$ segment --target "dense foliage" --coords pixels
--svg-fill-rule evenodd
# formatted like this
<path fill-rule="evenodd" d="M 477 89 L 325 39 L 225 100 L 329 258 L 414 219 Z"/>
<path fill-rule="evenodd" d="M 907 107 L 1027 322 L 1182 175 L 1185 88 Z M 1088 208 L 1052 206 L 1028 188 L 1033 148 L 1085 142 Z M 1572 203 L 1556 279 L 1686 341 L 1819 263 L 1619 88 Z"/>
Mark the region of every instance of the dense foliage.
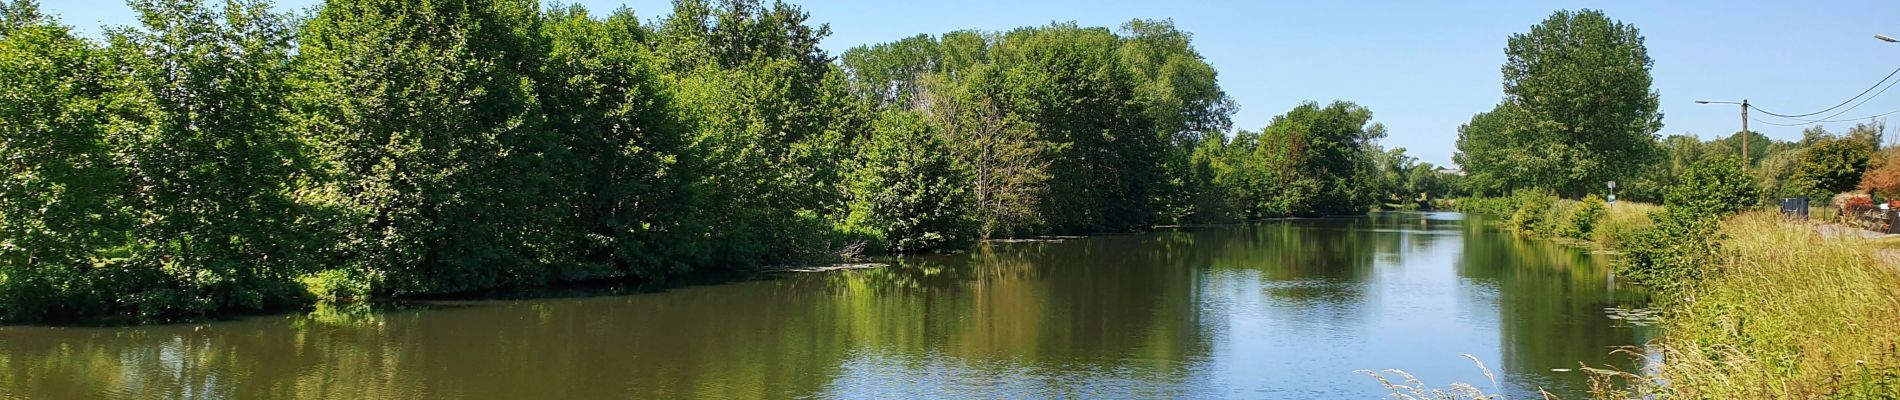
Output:
<path fill-rule="evenodd" d="M 1455 160 L 1473 175 L 1473 191 L 1495 195 L 1521 188 L 1548 188 L 1574 199 L 1608 181 L 1629 180 L 1655 158 L 1655 132 L 1662 128 L 1657 93 L 1651 89 L 1651 60 L 1637 28 L 1614 20 L 1597 10 L 1559 11 L 1526 33 L 1511 35 L 1506 48 L 1507 60 L 1503 67 L 1504 101 L 1488 112 L 1480 113 L 1460 129 Z"/>
<path fill-rule="evenodd" d="M 113 93 L 119 83 L 103 49 L 41 15 L 31 2 L 14 2 L 0 7 L 0 100 L 0 175 L 0 239 L 0 319 L 34 319 L 45 314 L 98 314 L 124 311 L 109 292 L 129 275 L 101 264 L 125 262 L 127 238 L 136 220 L 125 204 L 132 189 L 116 162 L 117 150 L 106 140 L 117 131 L 111 126 L 121 120 L 116 110 L 131 97 Z"/>
<path fill-rule="evenodd" d="M 1222 222 L 1281 216 L 1363 213 L 1381 201 L 1402 203 L 1451 193 L 1449 173 L 1375 143 L 1386 134 L 1368 109 L 1346 102 L 1300 104 L 1258 132 L 1227 133 L 1235 107 L 1186 33 L 1164 20 L 1134 20 L 1115 30 L 1062 23 L 997 32 L 959 31 L 855 48 L 835 58 L 817 46 L 831 32 L 793 5 L 755 0 L 679 0 L 665 18 L 644 23 L 626 9 L 599 17 L 578 6 L 546 8 L 538 0 L 330 0 L 301 19 L 272 13 L 266 1 L 136 0 L 141 26 L 112 28 L 103 42 L 77 37 L 27 0 L 12 0 L 0 7 L 0 148 L 6 174 L 0 191 L 0 320 L 36 321 L 118 316 L 163 320 L 299 306 L 309 301 L 472 292 L 598 280 L 663 281 L 688 274 L 743 273 L 774 265 L 829 262 L 865 254 L 955 251 L 982 238 L 1129 231 L 1160 224 Z"/>

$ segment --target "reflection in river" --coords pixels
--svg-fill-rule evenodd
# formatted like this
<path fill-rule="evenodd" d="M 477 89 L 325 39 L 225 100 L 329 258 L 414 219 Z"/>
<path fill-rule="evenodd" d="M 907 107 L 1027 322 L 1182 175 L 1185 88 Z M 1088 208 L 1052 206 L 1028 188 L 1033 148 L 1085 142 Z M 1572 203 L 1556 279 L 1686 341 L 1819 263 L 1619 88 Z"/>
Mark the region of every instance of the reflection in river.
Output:
<path fill-rule="evenodd" d="M 320 312 L 207 324 L 124 328 L 0 328 L 0 398 L 391 398 L 697 398 L 1370 397 L 1382 395 L 1379 385 L 1353 370 L 1399 368 L 1436 383 L 1462 381 L 1488 387 L 1484 376 L 1459 353 L 1472 353 L 1500 372 L 1500 390 L 1525 398 L 1541 386 L 1559 393 L 1582 391 L 1582 376 L 1551 369 L 1619 363 L 1609 350 L 1641 342 L 1648 332 L 1603 317 L 1603 307 L 1639 304 L 1641 295 L 1612 283 L 1606 259 L 1543 242 L 1521 240 L 1455 214 L 1387 213 L 1364 218 L 1299 220 L 1043 243 L 998 244 L 965 254 L 901 259 L 890 268 L 795 275 L 775 279 L 624 296 L 432 304 L 428 307 L 373 313 Z"/>

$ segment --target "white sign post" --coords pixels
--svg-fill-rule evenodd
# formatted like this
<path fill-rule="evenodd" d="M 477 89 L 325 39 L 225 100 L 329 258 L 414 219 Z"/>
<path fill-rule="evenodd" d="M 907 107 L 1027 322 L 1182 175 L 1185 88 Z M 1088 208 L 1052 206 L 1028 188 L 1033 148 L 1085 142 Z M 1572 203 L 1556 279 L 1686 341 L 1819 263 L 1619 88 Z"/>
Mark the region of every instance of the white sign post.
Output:
<path fill-rule="evenodd" d="M 1607 201 L 1608 204 L 1613 206 L 1616 200 L 1614 190 L 1616 186 L 1616 181 L 1609 181 L 1607 186 L 1610 190 L 1610 194 L 1608 194 Z"/>

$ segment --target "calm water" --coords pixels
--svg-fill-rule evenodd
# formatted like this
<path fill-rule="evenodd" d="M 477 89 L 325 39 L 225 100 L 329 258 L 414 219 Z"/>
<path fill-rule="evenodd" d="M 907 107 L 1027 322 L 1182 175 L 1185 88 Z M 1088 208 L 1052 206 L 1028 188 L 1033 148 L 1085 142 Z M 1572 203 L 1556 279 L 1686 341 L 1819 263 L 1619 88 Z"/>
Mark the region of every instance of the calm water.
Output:
<path fill-rule="evenodd" d="M 1041 243 L 1004 244 L 963 255 L 914 258 L 884 269 L 794 275 L 778 279 L 625 296 L 453 303 L 382 313 L 319 313 L 204 324 L 125 328 L 0 328 L 0 399 L 182 398 L 427 399 L 766 398 L 1369 398 L 1384 395 L 1379 384 L 1355 370 L 1399 368 L 1437 385 L 1463 381 L 1490 389 L 1489 381 L 1462 353 L 1474 354 L 1499 374 L 1499 390 L 1527 399 L 1541 386 L 1561 394 L 1581 391 L 1582 376 L 1551 369 L 1629 362 L 1610 353 L 1614 347 L 1638 344 L 1650 333 L 1605 317 L 1603 307 L 1640 305 L 1640 296 L 1610 283 L 1607 260 L 1544 242 L 1520 240 L 1454 214 L 1391 213 L 1364 218 L 1292 221 Z"/>

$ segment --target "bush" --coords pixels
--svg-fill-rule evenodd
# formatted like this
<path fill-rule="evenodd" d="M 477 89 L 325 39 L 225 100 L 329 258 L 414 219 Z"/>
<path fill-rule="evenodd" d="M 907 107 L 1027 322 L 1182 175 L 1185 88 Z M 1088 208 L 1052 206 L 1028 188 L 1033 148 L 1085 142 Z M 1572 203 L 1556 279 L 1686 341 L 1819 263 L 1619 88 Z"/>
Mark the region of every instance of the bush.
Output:
<path fill-rule="evenodd" d="M 870 141 L 861 151 L 862 164 L 852 174 L 850 212 L 842 230 L 861 235 L 881 251 L 904 253 L 926 252 L 963 246 L 977 238 L 975 221 L 970 217 L 971 199 L 965 188 L 969 183 L 968 174 L 957 166 L 934 131 L 919 114 L 903 111 L 885 111 L 875 122 Z"/>
<path fill-rule="evenodd" d="M 1676 293 L 1700 277 L 1704 266 L 1713 262 L 1719 248 L 1719 219 L 1681 208 L 1670 207 L 1652 216 L 1654 223 L 1653 227 L 1636 231 L 1617 246 L 1624 256 L 1618 274 L 1638 284 L 1671 294 Z M 1673 297 L 1666 294 L 1663 298 Z"/>
<path fill-rule="evenodd" d="M 1667 292 L 1677 292 L 1699 280 L 1705 267 L 1714 263 L 1721 238 L 1718 230 L 1721 219 L 1751 206 L 1760 199 L 1756 180 L 1741 171 L 1739 160 L 1729 156 L 1694 165 L 1687 169 L 1665 196 L 1665 210 L 1654 215 L 1655 226 L 1637 232 L 1618 246 L 1626 258 L 1620 274 L 1638 283 Z"/>
<path fill-rule="evenodd" d="M 1547 226 L 1553 206 L 1557 202 L 1557 198 L 1547 194 L 1527 192 L 1520 192 L 1514 195 L 1513 201 L 1518 204 L 1517 211 L 1512 214 L 1511 219 L 1507 222 L 1507 226 L 1518 233 L 1528 235 L 1548 231 Z"/>
<path fill-rule="evenodd" d="M 1607 214 L 1607 207 L 1604 201 L 1594 195 L 1588 195 L 1582 201 L 1578 202 L 1574 210 L 1568 218 L 1568 224 L 1562 229 L 1562 236 L 1570 238 L 1588 240 L 1598 224 Z"/>
<path fill-rule="evenodd" d="M 350 270 L 340 269 L 328 269 L 299 277 L 297 280 L 311 296 L 319 300 L 327 301 L 356 300 L 368 298 L 375 282 L 364 274 Z"/>
<path fill-rule="evenodd" d="M 1508 217 L 1514 212 L 1517 206 L 1512 197 L 1474 197 L 1470 198 L 1459 199 L 1451 203 L 1450 209 L 1469 214 Z"/>
<path fill-rule="evenodd" d="M 1761 193 L 1756 180 L 1742 172 L 1739 160 L 1732 157 L 1723 157 L 1694 165 L 1684 171 L 1676 186 L 1669 189 L 1665 196 L 1665 207 L 1699 215 L 1718 217 L 1727 216 L 1759 204 Z"/>
<path fill-rule="evenodd" d="M 1637 232 L 1649 229 L 1655 225 L 1651 216 L 1662 209 L 1657 205 L 1629 202 L 1620 202 L 1612 207 L 1608 207 L 1605 217 L 1594 226 L 1590 235 L 1592 241 L 1606 248 L 1618 248 L 1621 243 L 1633 237 Z"/>

